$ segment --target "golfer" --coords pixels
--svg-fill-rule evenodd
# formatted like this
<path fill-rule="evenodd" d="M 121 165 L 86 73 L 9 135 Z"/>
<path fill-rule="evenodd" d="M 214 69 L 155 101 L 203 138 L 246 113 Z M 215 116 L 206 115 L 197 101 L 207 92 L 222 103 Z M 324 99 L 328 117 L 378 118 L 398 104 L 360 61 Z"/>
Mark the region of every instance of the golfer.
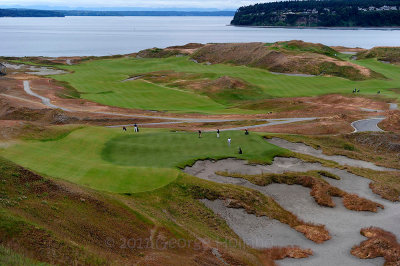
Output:
<path fill-rule="evenodd" d="M 138 128 L 137 124 L 135 122 L 134 127 L 134 132 L 138 132 L 139 131 Z"/>
<path fill-rule="evenodd" d="M 126 127 L 124 125 L 122 129 L 124 130 L 122 131 L 127 131 Z"/>
<path fill-rule="evenodd" d="M 201 138 L 201 134 L 202 134 L 201 130 L 198 130 L 198 137 Z"/>
<path fill-rule="evenodd" d="M 217 138 L 221 137 L 220 136 L 220 131 L 221 130 L 217 129 Z"/>
<path fill-rule="evenodd" d="M 231 138 L 228 138 L 227 143 L 228 141 L 228 146 L 232 145 L 231 144 Z"/>

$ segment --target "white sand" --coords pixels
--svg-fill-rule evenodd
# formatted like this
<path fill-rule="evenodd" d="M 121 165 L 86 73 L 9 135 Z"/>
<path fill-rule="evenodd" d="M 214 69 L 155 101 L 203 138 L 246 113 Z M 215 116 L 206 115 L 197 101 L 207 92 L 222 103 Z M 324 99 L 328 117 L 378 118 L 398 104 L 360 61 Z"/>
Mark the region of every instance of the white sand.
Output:
<path fill-rule="evenodd" d="M 226 208 L 221 201 L 203 201 L 211 209 L 225 219 L 230 227 L 249 245 L 260 248 L 265 247 L 293 245 L 298 245 L 303 248 L 311 248 L 315 255 L 307 259 L 298 260 L 288 259 L 278 262 L 282 265 L 383 265 L 383 259 L 361 260 L 350 254 L 351 247 L 358 244 L 365 239 L 359 233 L 362 228 L 372 226 L 377 226 L 389 231 L 400 237 L 400 204 L 387 201 L 372 193 L 368 186 L 371 181 L 362 177 L 354 175 L 343 170 L 325 167 L 318 163 L 307 163 L 296 158 L 281 158 L 277 157 L 271 165 L 248 165 L 246 161 L 231 159 L 222 160 L 214 162 L 210 161 L 198 161 L 191 167 L 186 167 L 185 172 L 210 181 L 235 184 L 258 190 L 262 193 L 273 198 L 283 207 L 305 221 L 320 224 L 324 224 L 332 235 L 332 239 L 322 244 L 315 244 L 288 226 L 265 217 L 257 217 L 247 213 L 242 209 L 234 209 Z M 310 170 L 324 170 L 340 176 L 341 180 L 324 178 L 331 184 L 340 188 L 345 191 L 367 198 L 384 205 L 386 210 L 379 210 L 378 213 L 350 211 L 343 206 L 340 198 L 334 198 L 337 206 L 333 208 L 322 207 L 315 203 L 314 199 L 309 195 L 310 189 L 296 185 L 274 184 L 264 187 L 255 185 L 243 179 L 224 177 L 216 175 L 215 171 L 224 171 L 248 174 L 258 174 L 263 172 L 276 173 L 281 173 L 289 171 L 298 172 L 304 172 Z"/>

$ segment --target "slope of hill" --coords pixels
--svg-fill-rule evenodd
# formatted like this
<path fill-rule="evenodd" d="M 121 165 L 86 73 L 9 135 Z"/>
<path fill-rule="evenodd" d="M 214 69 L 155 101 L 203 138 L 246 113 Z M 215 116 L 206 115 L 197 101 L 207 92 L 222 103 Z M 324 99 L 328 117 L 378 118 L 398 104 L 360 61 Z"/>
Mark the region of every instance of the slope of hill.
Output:
<path fill-rule="evenodd" d="M 0 17 L 65 17 L 63 16 L 65 15 L 60 12 L 56 11 L 45 10 L 25 9 L 0 9 Z"/>
<path fill-rule="evenodd" d="M 356 55 L 357 59 L 362 59 L 375 58 L 380 61 L 392 63 L 396 64 L 400 64 L 400 47 L 374 47 L 372 49 L 360 52 Z"/>
<path fill-rule="evenodd" d="M 211 44 L 197 50 L 192 56 L 196 60 L 200 62 L 223 63 L 229 63 L 237 65 L 243 65 L 267 69 L 272 72 L 289 73 L 297 73 L 313 75 L 325 75 L 342 77 L 353 80 L 363 80 L 371 78 L 383 78 L 383 76 L 365 67 L 360 66 L 347 61 L 344 61 L 335 56 L 337 52 L 331 48 L 321 44 L 315 44 L 298 41 L 290 41 L 288 42 L 281 42 L 266 44 L 261 43 Z"/>
<path fill-rule="evenodd" d="M 258 4 L 242 7 L 238 9 L 231 23 L 233 25 L 270 26 L 300 26 L 313 27 L 317 26 L 330 27 L 385 27 L 400 26 L 400 1 L 396 0 L 380 0 L 376 1 L 368 0 L 364 1 L 354 0 L 334 0 L 318 1 L 308 0 L 306 1 L 286 1 Z"/>

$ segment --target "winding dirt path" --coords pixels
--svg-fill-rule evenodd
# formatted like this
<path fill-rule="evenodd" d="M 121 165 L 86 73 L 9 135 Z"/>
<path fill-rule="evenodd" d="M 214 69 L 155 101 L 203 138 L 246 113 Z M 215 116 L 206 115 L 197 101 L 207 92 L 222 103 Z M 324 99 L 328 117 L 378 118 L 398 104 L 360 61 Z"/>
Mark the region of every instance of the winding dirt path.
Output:
<path fill-rule="evenodd" d="M 29 95 L 39 98 L 42 102 L 45 105 L 51 108 L 64 110 L 65 111 L 70 111 L 69 109 L 54 105 L 50 102 L 50 99 L 42 96 L 36 93 L 31 90 L 29 81 L 23 81 L 24 91 Z"/>
<path fill-rule="evenodd" d="M 87 111 L 90 113 L 110 115 L 129 117 L 136 118 L 150 118 L 163 120 L 167 120 L 166 122 L 150 123 L 140 125 L 160 125 L 167 124 L 190 123 L 204 123 L 227 122 L 240 121 L 246 119 L 214 119 L 184 118 L 170 117 L 160 116 L 138 115 L 134 115 L 118 113 L 95 111 Z M 317 117 L 312 117 L 310 118 L 291 118 L 269 119 L 255 119 L 255 121 L 265 121 L 266 123 L 254 125 L 238 127 L 234 127 L 226 129 L 221 129 L 221 131 L 232 130 L 239 130 L 275 125 L 291 123 L 303 121 L 308 121 L 317 119 Z M 40 95 L 32 91 L 30 87 L 30 82 L 26 79 L 23 83 L 24 87 L 24 91 L 29 95 L 39 98 L 43 104 L 50 108 L 59 109 L 70 112 L 75 112 L 75 110 L 69 109 L 59 106 L 52 104 L 49 98 Z M 127 124 L 125 125 L 120 125 L 108 126 L 111 128 L 126 126 L 133 126 L 133 124 Z M 210 130 L 204 130 L 207 131 L 212 131 Z"/>
<path fill-rule="evenodd" d="M 90 113 L 137 118 L 148 118 L 165 120 L 166 122 L 143 124 L 140 125 L 160 125 L 184 123 L 205 123 L 226 122 L 241 121 L 247 119 L 210 119 L 188 118 L 183 118 L 159 116 L 143 115 L 137 115 L 108 112 L 94 111 L 86 111 Z M 321 117 L 307 117 L 305 118 L 290 118 L 268 119 L 255 119 L 255 121 L 265 121 L 266 123 L 245 126 L 226 128 L 220 131 L 235 130 L 240 130 L 263 127 L 268 126 L 279 125 L 298 122 L 315 120 Z M 350 125 L 356 130 L 353 132 L 358 132 L 371 131 L 379 132 L 384 131 L 378 127 L 378 123 L 382 121 L 384 117 L 380 118 L 372 118 L 355 121 Z M 49 98 L 39 95 L 31 90 L 29 81 L 25 80 L 23 83 L 25 92 L 30 95 L 39 98 L 43 104 L 50 108 L 59 109 L 70 112 L 76 112 L 73 110 L 52 104 Z M 127 124 L 123 125 L 115 125 L 110 127 L 124 127 L 134 126 L 131 124 Z M 398 107 L 394 103 L 391 108 Z M 211 130 L 203 130 L 206 132 Z"/>

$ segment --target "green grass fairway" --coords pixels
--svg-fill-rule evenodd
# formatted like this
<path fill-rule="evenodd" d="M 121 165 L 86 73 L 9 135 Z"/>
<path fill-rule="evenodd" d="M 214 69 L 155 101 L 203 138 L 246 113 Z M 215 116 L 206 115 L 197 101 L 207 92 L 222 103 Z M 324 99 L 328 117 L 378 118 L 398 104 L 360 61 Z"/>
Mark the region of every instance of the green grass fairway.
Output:
<path fill-rule="evenodd" d="M 197 133 L 173 133 L 162 130 L 144 130 L 138 134 L 124 132 L 120 129 L 112 129 L 97 127 L 88 127 L 74 131 L 63 139 L 52 141 L 28 141 L 0 150 L 0 155 L 13 161 L 18 164 L 45 175 L 66 180 L 91 187 L 95 189 L 120 193 L 132 193 L 152 190 L 164 186 L 174 180 L 178 175 L 179 171 L 177 167 L 199 158 L 206 158 L 239 157 L 236 150 L 239 144 L 245 152 L 240 158 L 249 159 L 266 162 L 270 162 L 275 155 L 285 154 L 287 151 L 266 142 L 258 135 L 244 136 L 243 132 L 228 132 L 232 139 L 232 146 L 228 147 L 226 142 L 228 133 L 223 132 L 220 139 L 216 138 L 215 134 L 204 134 L 203 139 L 198 139 Z"/>
<path fill-rule="evenodd" d="M 62 66 L 75 73 L 53 76 L 57 80 L 68 82 L 80 92 L 82 98 L 108 105 L 129 108 L 178 112 L 221 113 L 242 113 L 255 112 L 234 108 L 233 106 L 225 105 L 216 102 L 206 96 L 197 94 L 190 91 L 181 90 L 139 80 L 121 82 L 131 76 L 156 71 L 166 70 L 190 73 L 199 73 L 211 78 L 217 78 L 225 75 L 242 79 L 261 88 L 264 94 L 259 98 L 312 96 L 335 93 L 350 94 L 353 88 L 361 88 L 361 94 L 374 94 L 381 89 L 381 95 L 398 99 L 400 95 L 390 90 L 400 86 L 400 67 L 379 62 L 373 59 L 363 60 L 353 62 L 370 68 L 387 76 L 388 80 L 351 81 L 346 79 L 334 77 L 303 77 L 280 75 L 275 75 L 265 70 L 241 66 L 234 66 L 221 64 L 213 65 L 197 64 L 191 61 L 186 57 L 172 57 L 163 59 L 143 59 L 123 58 L 117 59 L 95 60 L 72 66 Z"/>
<path fill-rule="evenodd" d="M 135 166 L 142 166 L 173 167 L 180 166 L 198 159 L 235 157 L 250 160 L 266 162 L 271 162 L 275 155 L 282 153 L 282 149 L 276 146 L 271 145 L 265 141 L 258 135 L 254 134 L 246 136 L 242 131 L 221 132 L 220 139 L 217 138 L 215 133 L 203 133 L 201 138 L 198 138 L 197 133 L 173 132 L 158 133 L 158 132 L 140 135 L 128 135 L 116 137 L 107 142 L 102 154 L 104 159 L 117 164 Z M 241 155 L 238 154 L 238 147 L 241 147 L 244 153 Z M 227 138 L 231 136 L 232 142 L 228 147 Z"/>

